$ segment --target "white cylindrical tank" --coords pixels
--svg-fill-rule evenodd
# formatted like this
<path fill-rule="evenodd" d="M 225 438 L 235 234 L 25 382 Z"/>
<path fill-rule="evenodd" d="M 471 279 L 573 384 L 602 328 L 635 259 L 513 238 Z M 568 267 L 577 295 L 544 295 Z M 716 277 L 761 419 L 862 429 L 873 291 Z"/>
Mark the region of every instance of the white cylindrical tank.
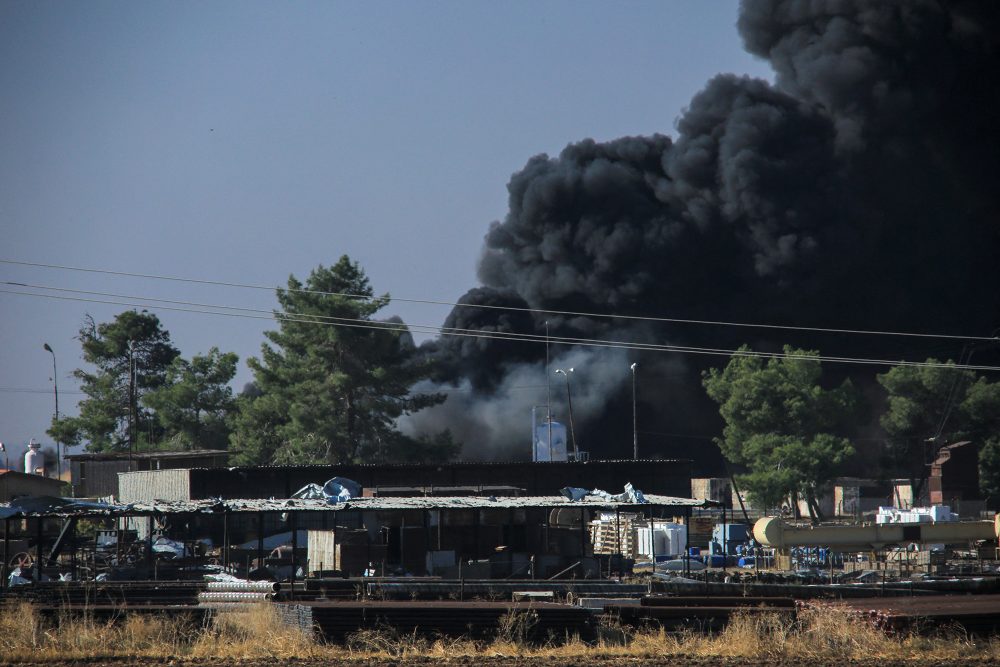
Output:
<path fill-rule="evenodd" d="M 784 549 L 801 546 L 820 546 L 839 547 L 846 551 L 859 551 L 873 548 L 877 549 L 890 545 L 904 545 L 912 543 L 955 543 L 973 540 L 987 540 L 996 539 L 996 530 L 1000 524 L 989 521 L 906 523 L 812 526 L 803 527 L 787 526 L 778 516 L 759 519 L 753 529 L 754 538 L 764 546 Z"/>
<path fill-rule="evenodd" d="M 40 451 L 40 445 L 32 440 L 28 443 L 28 449 L 24 458 L 24 471 L 28 474 L 38 474 L 39 469 L 44 470 L 44 458 Z"/>

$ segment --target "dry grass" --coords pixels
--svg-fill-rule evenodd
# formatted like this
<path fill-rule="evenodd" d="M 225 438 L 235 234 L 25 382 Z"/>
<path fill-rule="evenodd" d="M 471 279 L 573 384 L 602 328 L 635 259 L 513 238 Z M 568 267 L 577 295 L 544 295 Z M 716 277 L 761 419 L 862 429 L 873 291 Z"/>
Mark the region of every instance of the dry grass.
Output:
<path fill-rule="evenodd" d="M 31 604 L 22 603 L 4 609 L 0 616 L 0 655 L 9 660 L 43 659 L 60 660 L 109 655 L 132 657 L 171 654 L 177 646 L 184 644 L 192 629 L 186 621 L 160 616 L 131 616 L 118 621 L 98 621 L 88 614 L 64 615 L 54 620 L 44 620 Z"/>
<path fill-rule="evenodd" d="M 513 612 L 504 618 L 496 637 L 489 641 L 441 638 L 430 639 L 384 627 L 354 632 L 343 645 L 325 645 L 306 633 L 281 624 L 273 607 L 265 604 L 215 614 L 203 627 L 170 616 L 129 616 L 103 623 L 85 615 L 45 620 L 30 604 L 5 607 L 0 614 L 0 659 L 7 662 L 53 662 L 99 658 L 173 657 L 182 660 L 334 660 L 348 657 L 358 660 L 440 660 L 460 658 L 539 658 L 585 660 L 589 658 L 646 658 L 683 657 L 745 659 L 777 662 L 790 658 L 824 662 L 835 661 L 950 662 L 961 660 L 1000 661 L 1000 639 L 975 643 L 959 631 L 943 631 L 931 636 L 912 634 L 890 637 L 860 619 L 828 609 L 802 612 L 794 623 L 783 615 L 746 613 L 735 616 L 722 632 L 713 636 L 693 632 L 667 633 L 661 630 L 638 631 L 607 621 L 597 641 L 588 643 L 575 636 L 555 637 L 540 645 L 527 641 L 536 619 L 531 612 Z"/>
<path fill-rule="evenodd" d="M 250 659 L 270 658 L 305 658 L 324 657 L 323 647 L 316 642 L 310 634 L 282 623 L 275 609 L 268 604 L 254 604 L 245 609 L 223 611 L 214 615 L 211 621 L 189 640 L 187 655 L 200 658 Z"/>

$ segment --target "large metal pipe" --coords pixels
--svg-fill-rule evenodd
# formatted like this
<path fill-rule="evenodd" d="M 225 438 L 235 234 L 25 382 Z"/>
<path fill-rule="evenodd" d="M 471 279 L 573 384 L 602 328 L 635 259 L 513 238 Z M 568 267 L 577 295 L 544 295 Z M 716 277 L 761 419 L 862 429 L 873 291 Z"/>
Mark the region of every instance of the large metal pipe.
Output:
<path fill-rule="evenodd" d="M 765 546 L 783 549 L 806 546 L 819 546 L 838 547 L 845 551 L 862 551 L 881 548 L 891 545 L 906 545 L 912 543 L 960 543 L 975 540 L 997 540 L 1000 518 L 993 521 L 915 523 L 907 524 L 865 524 L 856 526 L 836 525 L 797 527 L 785 525 L 779 517 L 769 517 L 758 520 L 754 526 L 753 533 L 755 540 Z"/>

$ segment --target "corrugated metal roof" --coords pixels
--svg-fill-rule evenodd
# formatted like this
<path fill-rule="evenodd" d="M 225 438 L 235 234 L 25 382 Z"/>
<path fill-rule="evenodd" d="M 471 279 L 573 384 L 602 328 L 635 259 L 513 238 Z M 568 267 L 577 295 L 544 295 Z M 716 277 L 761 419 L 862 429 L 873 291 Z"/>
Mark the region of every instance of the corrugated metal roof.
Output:
<path fill-rule="evenodd" d="M 94 452 L 66 455 L 64 459 L 76 461 L 97 461 L 138 459 L 142 460 L 153 459 L 178 459 L 211 457 L 227 457 L 231 454 L 225 450 L 203 449 L 175 451 L 149 451 L 132 453 L 122 452 Z"/>
<path fill-rule="evenodd" d="M 298 465 L 280 465 L 236 466 L 227 468 L 233 471 L 245 471 L 275 469 L 308 470 L 325 470 L 333 468 L 380 469 L 411 469 L 469 467 L 499 467 L 516 465 L 563 466 L 594 466 L 608 464 L 662 464 L 667 463 L 690 464 L 692 459 L 615 459 L 613 460 L 564 461 L 535 461 L 528 460 L 488 461 L 453 461 L 442 463 L 341 463 Z"/>
<path fill-rule="evenodd" d="M 647 503 L 643 504 L 615 502 L 597 497 L 587 497 L 578 501 L 572 501 L 563 496 L 493 497 L 410 497 L 360 498 L 334 503 L 319 499 L 250 499 L 169 501 L 123 505 L 101 505 L 94 503 L 77 503 L 62 499 L 50 499 L 55 502 L 46 507 L 42 498 L 29 505 L 0 505 L 0 516 L 72 516 L 147 515 L 201 513 L 356 511 L 439 510 L 536 508 L 638 509 L 644 507 L 669 507 L 702 508 L 718 505 L 710 501 L 646 494 Z"/>
<path fill-rule="evenodd" d="M 55 478 L 47 477 L 42 475 L 26 473 L 11 469 L 4 469 L 0 468 L 0 476 L 9 476 L 32 481 L 43 484 L 48 483 L 56 486 L 60 486 L 69 483 Z"/>

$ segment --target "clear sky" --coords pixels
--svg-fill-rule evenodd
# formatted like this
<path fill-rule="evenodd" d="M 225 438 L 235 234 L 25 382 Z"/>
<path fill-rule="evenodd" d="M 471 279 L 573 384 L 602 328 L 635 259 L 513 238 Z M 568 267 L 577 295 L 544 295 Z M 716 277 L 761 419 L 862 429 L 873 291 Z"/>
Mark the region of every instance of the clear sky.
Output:
<path fill-rule="evenodd" d="M 674 121 L 695 92 L 719 71 L 770 78 L 768 67 L 744 53 L 736 29 L 736 1 L 566 2 L 66 2 L 6 0 L 0 4 L 0 260 L 276 286 L 347 254 L 364 266 L 376 291 L 406 298 L 453 301 L 476 283 L 475 268 L 486 226 L 506 213 L 506 180 L 535 153 L 557 154 L 568 142 L 673 131 Z M 46 341 L 56 350 L 61 412 L 74 414 L 80 395 L 70 372 L 82 364 L 76 333 L 88 312 L 100 323 L 127 307 L 0 293 L 0 440 L 17 450 L 33 435 L 44 443 L 53 408 L 51 356 L 42 347 Z M 267 309 L 274 307 L 273 292 L 154 281 L 0 263 L 0 281 L 134 296 L 141 303 L 157 298 Z M 216 347 L 241 355 L 236 389 L 251 378 L 244 359 L 258 353 L 268 321 L 167 311 L 153 307 L 185 357 Z M 386 311 L 414 324 L 440 325 L 449 308 L 393 303 Z M 36 289 L 0 284 L 0 290 L 40 292 Z"/>

